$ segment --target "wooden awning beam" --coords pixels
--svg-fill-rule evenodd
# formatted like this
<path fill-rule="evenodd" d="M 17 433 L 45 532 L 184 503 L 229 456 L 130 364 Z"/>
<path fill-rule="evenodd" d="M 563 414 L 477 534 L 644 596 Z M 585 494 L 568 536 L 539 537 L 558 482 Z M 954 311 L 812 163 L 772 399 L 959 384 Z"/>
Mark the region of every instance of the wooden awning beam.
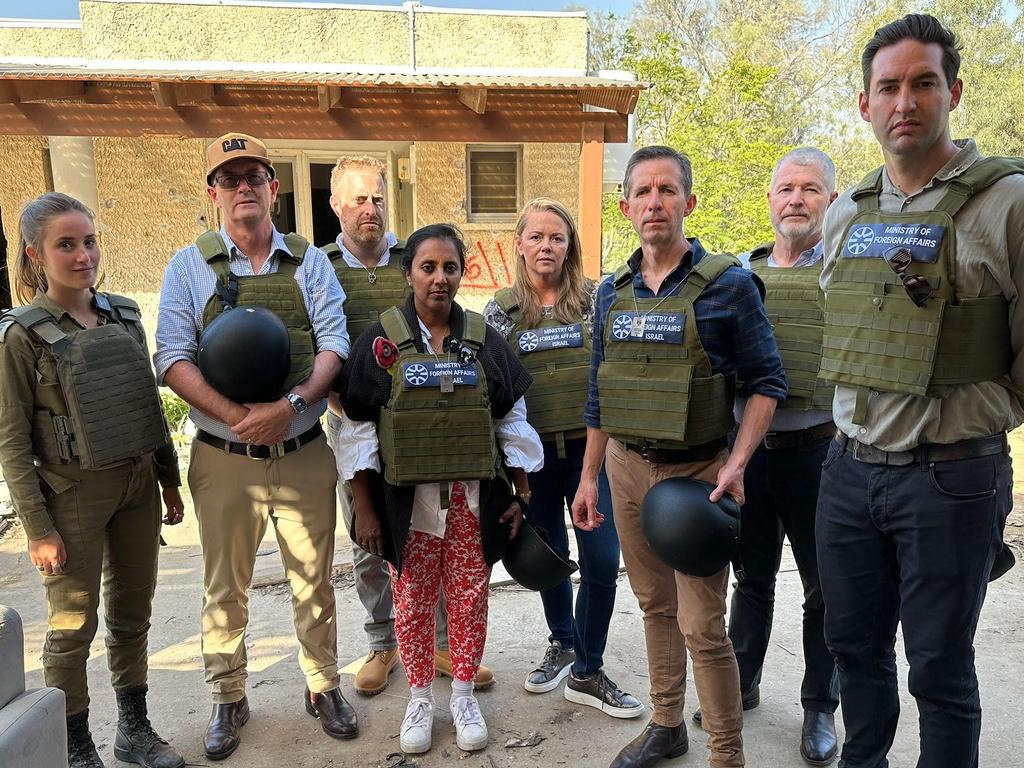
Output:
<path fill-rule="evenodd" d="M 0 104 L 11 104 L 42 102 L 84 98 L 86 90 L 84 81 L 70 80 L 61 80 L 49 81 L 45 80 L 16 82 L 0 80 Z"/>
<path fill-rule="evenodd" d="M 639 92 L 634 90 L 625 90 L 593 88 L 580 89 L 577 93 L 578 102 L 582 105 L 588 105 L 611 110 L 623 115 L 632 114 L 636 107 Z"/>
<path fill-rule="evenodd" d="M 343 90 L 340 86 L 318 85 L 317 89 L 318 107 L 319 111 L 325 113 L 329 112 L 333 109 L 338 109 L 342 107 L 343 95 Z"/>
<path fill-rule="evenodd" d="M 462 87 L 458 89 L 458 100 L 465 106 L 477 114 L 484 114 L 486 109 L 488 90 L 486 87 Z"/>
<path fill-rule="evenodd" d="M 156 81 L 151 84 L 156 105 L 165 108 L 211 104 L 216 104 L 216 94 L 215 85 L 211 83 L 172 83 Z"/>

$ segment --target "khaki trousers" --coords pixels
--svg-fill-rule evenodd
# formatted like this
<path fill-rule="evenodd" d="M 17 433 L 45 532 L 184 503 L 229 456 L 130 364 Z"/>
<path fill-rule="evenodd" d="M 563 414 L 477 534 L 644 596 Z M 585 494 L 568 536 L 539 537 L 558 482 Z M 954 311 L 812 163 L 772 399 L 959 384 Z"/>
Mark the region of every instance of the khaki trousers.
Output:
<path fill-rule="evenodd" d="M 609 440 L 605 466 L 610 483 L 615 521 L 630 585 L 643 612 L 653 711 L 652 721 L 671 728 L 682 723 L 686 678 L 686 648 L 690 652 L 712 768 L 734 768 L 745 765 L 742 744 L 742 712 L 738 667 L 725 623 L 728 566 L 712 577 L 700 578 L 683 575 L 657 559 L 646 543 L 640 527 L 640 507 L 649 488 L 668 477 L 687 476 L 713 482 L 729 454 L 725 449 L 711 461 L 676 464 L 652 464 L 625 448 L 620 441 Z"/>
<path fill-rule="evenodd" d="M 108 469 L 92 471 L 82 470 L 75 464 L 49 468 L 67 479 L 69 487 L 56 494 L 49 485 L 44 485 L 48 510 L 65 545 L 67 558 L 64 574 L 45 576 L 44 583 L 48 604 L 48 627 L 42 657 L 46 685 L 64 690 L 69 716 L 89 709 L 86 665 L 91 643 L 97 630 L 101 583 L 104 599 L 108 665 L 114 690 L 123 690 L 147 684 L 148 633 L 157 572 L 161 507 L 153 456 L 149 454 Z"/>
<path fill-rule="evenodd" d="M 270 519 L 273 523 L 292 596 L 293 620 L 299 645 L 299 662 L 311 692 L 320 693 L 337 688 L 340 682 L 337 665 L 337 635 L 334 592 L 330 577 L 334 551 L 336 467 L 333 454 L 322 436 L 278 459 L 258 460 L 228 453 L 194 439 L 188 479 L 197 516 L 204 561 L 204 599 L 202 629 L 202 650 L 207 682 L 212 684 L 214 703 L 232 703 L 244 697 L 247 662 L 245 636 L 248 619 L 248 588 L 251 583 L 256 553 Z"/>

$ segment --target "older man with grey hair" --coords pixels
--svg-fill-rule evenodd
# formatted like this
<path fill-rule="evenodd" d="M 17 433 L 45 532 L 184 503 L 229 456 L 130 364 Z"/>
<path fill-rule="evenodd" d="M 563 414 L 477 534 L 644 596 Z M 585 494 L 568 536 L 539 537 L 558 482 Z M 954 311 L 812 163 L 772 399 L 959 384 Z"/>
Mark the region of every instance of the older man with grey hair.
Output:
<path fill-rule="evenodd" d="M 819 283 L 823 260 L 822 228 L 826 210 L 836 197 L 834 164 L 822 150 L 803 146 L 784 155 L 775 166 L 767 196 L 775 238 L 772 242 L 760 246 L 740 259 L 763 280 L 767 288 L 766 307 L 786 371 L 790 392 L 775 412 L 771 425 L 746 469 L 747 497 L 736 569 L 737 583 L 731 602 L 729 629 L 739 668 L 744 710 L 754 709 L 759 704 L 759 686 L 772 625 L 776 576 L 779 570 L 784 537 L 788 536 L 803 586 L 803 646 L 805 666 L 801 695 L 804 719 L 799 752 L 810 765 L 827 765 L 837 753 L 834 713 L 839 703 L 837 669 L 824 641 L 824 608 L 815 553 L 815 514 L 822 461 L 835 431 L 831 410 L 834 387 L 818 378 L 823 322 Z M 736 400 L 736 419 L 742 423 L 746 400 Z M 700 724 L 700 709 L 693 718 Z"/>

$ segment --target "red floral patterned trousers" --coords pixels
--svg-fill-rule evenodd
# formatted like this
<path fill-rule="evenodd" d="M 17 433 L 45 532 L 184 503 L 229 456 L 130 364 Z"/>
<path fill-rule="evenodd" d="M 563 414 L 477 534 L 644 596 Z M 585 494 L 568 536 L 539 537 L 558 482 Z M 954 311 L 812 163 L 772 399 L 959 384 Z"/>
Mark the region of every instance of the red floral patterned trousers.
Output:
<path fill-rule="evenodd" d="M 479 522 L 467 505 L 464 484 L 453 483 L 444 539 L 417 531 L 410 531 L 404 545 L 401 576 L 391 567 L 395 612 L 395 628 L 401 659 L 411 687 L 429 686 L 434 677 L 434 645 L 435 613 L 440 589 L 443 585 L 447 603 L 449 643 L 454 678 L 464 681 L 473 681 L 482 659 L 486 637 L 490 568 L 483 559 Z"/>

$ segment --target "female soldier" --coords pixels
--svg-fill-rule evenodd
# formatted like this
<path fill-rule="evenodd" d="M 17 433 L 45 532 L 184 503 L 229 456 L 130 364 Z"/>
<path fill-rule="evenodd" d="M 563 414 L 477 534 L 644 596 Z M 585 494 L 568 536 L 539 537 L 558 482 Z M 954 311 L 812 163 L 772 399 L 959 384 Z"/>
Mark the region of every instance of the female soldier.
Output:
<path fill-rule="evenodd" d="M 571 214 L 557 201 L 539 198 L 525 204 L 515 229 L 516 271 L 513 287 L 501 290 L 483 311 L 487 322 L 507 338 L 535 379 L 526 398 L 530 423 L 541 435 L 544 446 L 544 468 L 530 475 L 531 497 L 530 522 L 546 530 L 553 547 L 566 558 L 569 553 L 564 507 L 573 500 L 580 477 L 586 441 L 582 417 L 588 383 L 593 284 L 584 277 L 579 237 Z M 619 561 L 619 545 L 613 521 L 607 480 L 602 470 L 601 512 L 605 523 L 593 531 L 575 530 L 581 564 L 581 578 L 574 621 L 571 580 L 540 593 L 550 634 L 549 645 L 540 664 L 528 674 L 524 684 L 527 691 L 541 693 L 553 690 L 569 674 L 564 694 L 569 701 L 594 707 L 617 718 L 637 717 L 645 708 L 636 698 L 620 690 L 603 672 L 603 655 L 614 605 Z"/>
<path fill-rule="evenodd" d="M 356 433 L 338 442 L 345 448 L 338 462 L 353 491 L 356 541 L 364 550 L 384 557 L 391 565 L 399 652 L 410 683 L 411 697 L 400 732 L 401 751 L 415 754 L 430 749 L 433 714 L 434 614 L 441 585 L 447 598 L 453 677 L 450 707 L 460 748 L 469 752 L 487 746 L 487 729 L 472 689 L 485 643 L 490 566 L 501 557 L 505 544 L 518 530 L 525 502 L 513 497 L 504 475 L 507 469 L 520 496 L 528 495 L 526 473 L 541 467 L 540 439 L 527 422 L 523 396 L 531 379 L 504 341 L 476 313 L 464 311 L 454 300 L 465 269 L 465 246 L 457 228 L 440 223 L 419 229 L 407 240 L 402 265 L 413 292 L 403 307 L 389 310 L 356 343 L 341 378 L 341 398 Z"/>
<path fill-rule="evenodd" d="M 74 768 L 103 768 L 88 727 L 87 657 L 96 629 L 102 576 L 109 666 L 119 712 L 113 753 L 120 760 L 157 768 L 180 768 L 185 760 L 153 731 L 147 715 L 147 640 L 156 575 L 161 518 L 159 480 L 167 510 L 162 522 L 177 524 L 183 516 L 177 458 L 166 427 L 149 360 L 138 306 L 128 298 L 95 291 L 100 257 L 92 212 L 77 200 L 61 193 L 48 193 L 27 204 L 20 217 L 21 244 L 14 277 L 18 297 L 26 304 L 0 316 L 0 460 L 15 509 L 25 527 L 31 561 L 43 576 L 50 623 L 42 653 L 46 684 L 66 693 L 69 764 Z"/>

